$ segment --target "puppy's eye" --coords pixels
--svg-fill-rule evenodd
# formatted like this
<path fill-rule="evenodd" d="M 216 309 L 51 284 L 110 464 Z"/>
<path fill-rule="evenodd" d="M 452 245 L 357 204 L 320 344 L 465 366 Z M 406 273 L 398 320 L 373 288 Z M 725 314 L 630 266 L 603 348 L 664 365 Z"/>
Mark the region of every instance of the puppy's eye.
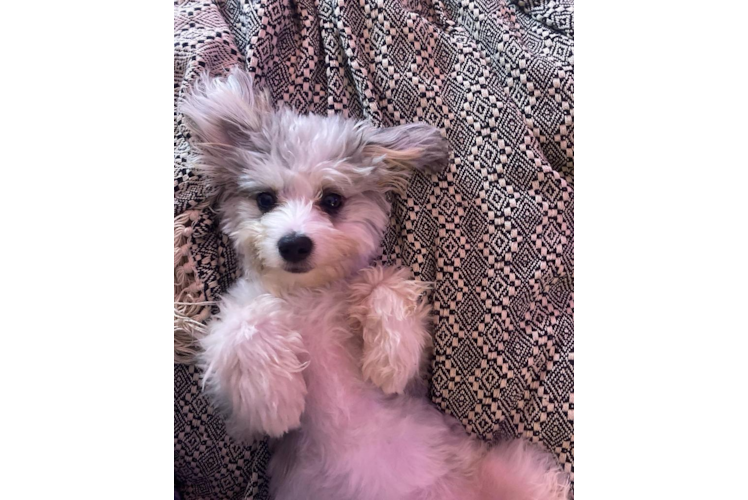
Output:
<path fill-rule="evenodd" d="M 343 201 L 343 197 L 336 193 L 325 193 L 320 201 L 320 205 L 323 210 L 328 213 L 334 213 L 338 211 L 342 207 Z"/>
<path fill-rule="evenodd" d="M 275 206 L 277 201 L 276 197 L 273 193 L 269 192 L 263 192 L 258 194 L 256 198 L 257 204 L 259 208 L 262 212 L 266 212 L 270 210 Z"/>

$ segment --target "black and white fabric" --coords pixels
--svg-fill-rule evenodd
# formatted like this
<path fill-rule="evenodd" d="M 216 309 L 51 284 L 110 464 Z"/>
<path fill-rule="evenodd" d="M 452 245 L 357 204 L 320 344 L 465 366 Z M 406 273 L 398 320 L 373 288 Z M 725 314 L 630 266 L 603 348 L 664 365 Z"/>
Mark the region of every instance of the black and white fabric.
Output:
<path fill-rule="evenodd" d="M 396 200 L 381 260 L 410 267 L 419 279 L 433 282 L 435 357 L 432 369 L 431 397 L 438 407 L 459 419 L 469 433 L 488 441 L 520 436 L 546 446 L 573 475 L 573 325 L 573 198 L 573 0 L 362 0 L 347 2 L 324 0 L 175 1 L 175 234 L 180 236 L 174 273 L 189 282 L 189 290 L 203 301 L 216 301 L 237 276 L 237 261 L 225 235 L 220 232 L 200 177 L 191 171 L 192 154 L 178 104 L 201 71 L 221 74 L 234 65 L 245 67 L 274 98 L 303 112 L 345 115 L 369 120 L 382 127 L 422 120 L 442 129 L 452 148 L 449 169 L 440 177 L 415 176 L 405 197 Z M 198 369 L 188 363 L 175 363 L 175 480 L 184 499 L 269 498 L 265 468 L 270 454 L 265 440 L 244 446 L 226 436 L 222 421 L 201 394 Z"/>

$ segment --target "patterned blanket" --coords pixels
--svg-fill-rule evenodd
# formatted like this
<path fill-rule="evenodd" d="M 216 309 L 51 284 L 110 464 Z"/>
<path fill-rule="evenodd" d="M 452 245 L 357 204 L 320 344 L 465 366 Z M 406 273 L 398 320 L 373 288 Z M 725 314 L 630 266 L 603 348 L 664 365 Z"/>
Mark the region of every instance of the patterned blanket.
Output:
<path fill-rule="evenodd" d="M 227 437 L 222 421 L 201 395 L 198 372 L 191 362 L 195 343 L 217 300 L 237 276 L 237 259 L 225 235 L 221 234 L 202 181 L 191 169 L 192 154 L 178 104 L 202 70 L 221 74 L 234 65 L 245 66 L 276 100 L 310 113 L 337 113 L 369 120 L 381 127 L 422 120 L 443 129 L 452 149 L 449 169 L 439 177 L 415 176 L 405 197 L 396 200 L 381 256 L 384 262 L 408 266 L 419 279 L 434 282 L 435 346 L 431 391 L 433 403 L 462 422 L 468 432 L 487 441 L 522 435 L 554 452 L 567 471 L 573 474 L 573 0 L 361 0 L 348 2 L 324 0 L 179 0 L 175 2 L 174 74 L 175 80 L 175 480 L 184 499 L 268 498 L 265 468 L 270 454 L 265 440 L 242 446 Z"/>

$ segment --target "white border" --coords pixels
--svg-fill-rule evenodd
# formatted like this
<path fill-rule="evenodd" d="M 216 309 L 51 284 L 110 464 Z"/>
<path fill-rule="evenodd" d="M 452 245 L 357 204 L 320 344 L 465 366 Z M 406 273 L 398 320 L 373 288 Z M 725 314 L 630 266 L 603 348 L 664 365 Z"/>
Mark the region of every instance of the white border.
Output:
<path fill-rule="evenodd" d="M 745 152 L 748 112 L 745 78 L 747 10 L 744 2 L 576 2 L 575 130 L 576 134 L 575 237 L 575 363 L 575 490 L 577 499 L 628 499 L 745 498 L 743 473 L 746 465 L 745 359 L 748 355 L 746 305 L 748 281 L 746 250 L 748 163 Z"/>

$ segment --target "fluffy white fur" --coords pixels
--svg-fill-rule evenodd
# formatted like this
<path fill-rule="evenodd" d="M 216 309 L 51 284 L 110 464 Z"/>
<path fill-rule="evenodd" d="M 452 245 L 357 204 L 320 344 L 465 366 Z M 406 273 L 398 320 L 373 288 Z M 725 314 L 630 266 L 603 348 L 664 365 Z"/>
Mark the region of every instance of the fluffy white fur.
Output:
<path fill-rule="evenodd" d="M 468 436 L 459 423 L 437 410 L 427 399 L 423 377 L 432 340 L 428 332 L 429 307 L 421 298 L 425 284 L 409 279 L 407 271 L 370 266 L 389 218 L 388 191 L 403 189 L 411 170 L 438 171 L 446 164 L 448 152 L 438 131 L 422 123 L 381 129 L 335 117 L 301 116 L 287 109 L 273 110 L 266 95 L 256 92 L 248 75 L 235 70 L 225 79 L 202 79 L 183 107 L 200 152 L 203 171 L 217 193 L 223 228 L 230 236 L 243 260 L 245 273 L 225 296 L 202 344 L 205 388 L 226 416 L 229 432 L 244 440 L 263 433 L 276 438 L 270 468 L 272 493 L 277 500 L 449 500 L 561 500 L 568 496 L 568 480 L 548 454 L 517 440 L 491 449 Z M 301 264 L 285 262 L 278 251 L 278 239 L 290 234 L 304 234 L 314 242 L 312 254 Z M 342 196 L 343 205 L 335 214 L 321 208 L 321 199 L 330 191 Z M 278 201 L 271 210 L 260 210 L 257 199 L 261 192 L 273 192 Z"/>
<path fill-rule="evenodd" d="M 422 375 L 426 358 L 425 354 L 431 347 L 431 337 L 427 327 L 429 309 L 426 303 L 418 300 L 427 285 L 422 282 L 408 279 L 407 269 L 385 268 L 377 266 L 362 270 L 350 283 L 350 295 L 352 327 L 360 331 L 363 339 L 362 372 L 364 379 L 370 380 L 387 394 L 402 393 L 410 381 Z"/>

